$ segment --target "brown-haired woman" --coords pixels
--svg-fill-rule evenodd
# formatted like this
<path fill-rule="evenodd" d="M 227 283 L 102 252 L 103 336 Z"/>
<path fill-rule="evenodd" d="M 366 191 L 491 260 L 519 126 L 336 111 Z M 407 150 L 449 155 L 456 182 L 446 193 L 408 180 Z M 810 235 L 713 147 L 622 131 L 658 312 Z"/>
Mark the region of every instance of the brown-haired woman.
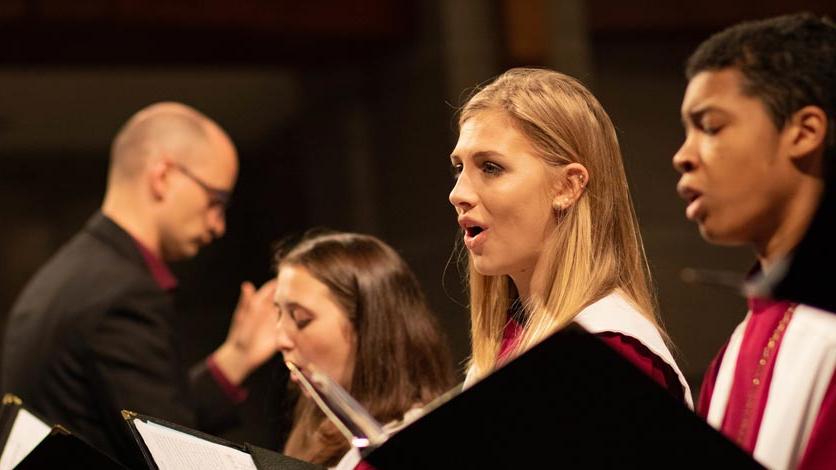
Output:
<path fill-rule="evenodd" d="M 414 275 L 404 261 L 391 247 L 371 236 L 347 233 L 333 233 L 308 236 L 285 254 L 277 255 L 277 281 L 275 301 L 279 309 L 278 345 L 286 360 L 303 367 L 309 363 L 341 385 L 381 423 L 401 421 L 407 412 L 420 408 L 452 386 L 453 376 L 450 354 Z M 294 422 L 283 452 L 290 456 L 329 466 L 337 464 L 350 449 L 349 443 L 308 398 L 300 397 L 295 411 Z"/>
<path fill-rule="evenodd" d="M 457 181 L 448 198 L 456 211 L 468 252 L 472 342 L 472 355 L 466 386 L 536 344 L 550 334 L 575 321 L 609 344 L 667 389 L 690 404 L 690 391 L 665 342 L 665 335 L 656 314 L 650 276 L 630 196 L 614 127 L 601 105 L 583 85 L 572 77 L 550 70 L 523 68 L 509 70 L 473 95 L 463 107 L 459 119 L 460 137 L 450 157 Z"/>

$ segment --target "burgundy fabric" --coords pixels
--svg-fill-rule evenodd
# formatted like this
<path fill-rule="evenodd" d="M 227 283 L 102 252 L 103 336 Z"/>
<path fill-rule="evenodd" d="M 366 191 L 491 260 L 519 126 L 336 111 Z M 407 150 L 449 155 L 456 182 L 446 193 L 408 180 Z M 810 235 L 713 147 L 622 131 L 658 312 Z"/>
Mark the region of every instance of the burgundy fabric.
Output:
<path fill-rule="evenodd" d="M 779 335 L 776 343 L 767 356 L 765 365 L 759 365 L 765 349 L 775 333 L 780 321 L 791 306 L 791 302 L 760 299 L 753 299 L 749 301 L 751 312 L 743 336 L 737 360 L 728 403 L 721 428 L 721 432 L 748 452 L 753 452 L 766 405 L 769 386 L 783 335 Z"/>
<path fill-rule="evenodd" d="M 836 458 L 836 378 L 832 375 L 826 392 L 798 466 L 799 470 L 833 469 Z M 703 417 L 707 416 L 721 362 L 727 348 L 728 344 L 721 349 L 714 359 L 706 372 L 697 407 L 698 414 Z M 759 406 L 758 431 L 769 396 L 765 396 Z M 769 308 L 772 303 L 759 301 L 750 304 L 750 308 L 754 307 L 761 311 L 765 308 Z M 768 390 L 769 382 L 762 384 L 764 390 Z M 770 380 L 774 364 L 774 358 L 770 367 Z M 743 343 L 741 349 L 752 346 Z M 776 310 L 780 309 L 780 305 L 772 305 Z M 749 453 L 755 448 L 753 443 Z M 763 352 L 762 346 L 758 354 Z M 754 433 L 756 443 L 757 432 Z M 750 331 L 747 324 L 746 332 Z M 784 310 L 779 313 L 783 316 Z M 777 345 L 774 353 L 777 353 Z M 731 395 L 729 405 L 731 406 Z"/>
<path fill-rule="evenodd" d="M 620 354 L 679 400 L 684 402 L 684 390 L 678 378 L 676 371 L 661 358 L 652 352 L 637 339 L 623 334 L 612 332 L 602 332 L 594 335 Z"/>
<path fill-rule="evenodd" d="M 134 237 L 133 239 L 138 249 L 142 255 L 146 265 L 153 278 L 162 290 L 168 292 L 172 291 L 177 287 L 178 281 L 165 263 L 142 243 Z"/>
<path fill-rule="evenodd" d="M 833 469 L 836 464 L 836 381 L 836 376 L 832 375 L 827 391 L 821 405 L 809 439 L 798 468 L 800 470 Z"/>
<path fill-rule="evenodd" d="M 212 356 L 209 356 L 206 360 L 207 367 L 211 375 L 223 391 L 233 403 L 241 403 L 247 399 L 248 395 L 248 391 L 242 387 L 236 385 L 231 382 L 221 370 Z"/>
<path fill-rule="evenodd" d="M 728 341 L 721 349 L 718 354 L 714 357 L 704 375 L 702 384 L 696 408 L 696 413 L 705 420 L 707 418 L 717 378 L 722 360 L 726 352 L 728 345 Z"/>
<path fill-rule="evenodd" d="M 502 364 L 509 359 L 507 356 L 516 345 L 523 331 L 523 327 L 514 318 L 509 318 L 503 331 L 503 337 L 500 346 L 500 350 L 497 359 L 498 364 Z"/>
<path fill-rule="evenodd" d="M 639 340 L 623 334 L 611 332 L 603 332 L 594 335 L 615 350 L 668 391 L 678 399 L 684 401 L 684 391 L 674 369 L 644 346 Z M 498 364 L 502 364 L 510 358 L 506 357 L 517 343 L 524 328 L 511 316 L 505 326 L 497 360 Z"/>

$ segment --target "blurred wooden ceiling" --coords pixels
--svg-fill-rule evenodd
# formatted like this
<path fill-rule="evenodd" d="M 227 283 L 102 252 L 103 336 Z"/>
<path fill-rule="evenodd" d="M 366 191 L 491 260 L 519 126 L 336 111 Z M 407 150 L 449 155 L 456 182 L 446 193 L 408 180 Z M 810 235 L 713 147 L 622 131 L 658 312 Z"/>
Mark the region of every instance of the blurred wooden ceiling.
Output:
<path fill-rule="evenodd" d="M 391 51 L 414 38 L 420 29 L 416 22 L 421 16 L 419 9 L 428 7 L 428 0 L 35 0 L 1 0 L 0 9 L 0 61 L 5 64 L 112 64 L 175 63 L 179 64 L 228 63 L 312 63 L 373 58 L 377 52 Z M 572 0 L 582 4 L 588 20 L 587 29 L 592 37 L 632 37 L 654 39 L 669 37 L 703 37 L 707 33 L 739 21 L 804 10 L 836 15 L 836 2 L 829 0 L 704 0 L 697 2 L 681 2 L 661 0 Z M 494 4 L 499 16 L 504 9 L 528 10 L 524 16 L 536 20 L 552 0 L 485 0 Z M 436 0 L 441 2 L 478 0 Z"/>
<path fill-rule="evenodd" d="M 5 63 L 129 63 L 284 62 L 330 60 L 368 55 L 376 50 L 384 50 L 410 37 L 412 29 L 411 1 L 406 0 L 44 0 L 3 0 L 0 5 L 0 59 Z"/>
<path fill-rule="evenodd" d="M 589 23 L 589 30 L 595 35 L 633 35 L 666 36 L 678 34 L 692 34 L 701 36 L 744 20 L 758 19 L 804 11 L 822 15 L 836 16 L 836 3 L 832 0 L 708 0 L 693 1 L 639 0 L 626 1 L 609 0 L 586 0 Z"/>

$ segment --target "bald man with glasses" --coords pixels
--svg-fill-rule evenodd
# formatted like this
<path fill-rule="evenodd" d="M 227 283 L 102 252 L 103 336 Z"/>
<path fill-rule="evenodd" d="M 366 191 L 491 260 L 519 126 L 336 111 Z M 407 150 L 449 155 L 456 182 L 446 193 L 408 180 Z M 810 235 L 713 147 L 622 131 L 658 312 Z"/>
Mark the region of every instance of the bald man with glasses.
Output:
<path fill-rule="evenodd" d="M 106 194 L 100 211 L 33 276 L 10 312 L 3 345 L 2 390 L 14 393 L 53 423 L 60 423 L 127 465 L 143 466 L 119 410 L 128 409 L 210 432 L 217 432 L 237 421 L 236 405 L 246 398 L 242 380 L 277 352 L 274 338 L 275 314 L 271 302 L 274 286 L 271 282 L 257 289 L 245 282 L 227 339 L 213 354 L 187 371 L 178 361 L 175 337 L 170 322 L 175 313 L 171 295 L 178 283 L 166 263 L 190 258 L 225 232 L 225 209 L 237 178 L 238 166 L 236 150 L 228 135 L 211 119 L 182 103 L 157 103 L 138 112 L 121 128 L 112 145 Z"/>

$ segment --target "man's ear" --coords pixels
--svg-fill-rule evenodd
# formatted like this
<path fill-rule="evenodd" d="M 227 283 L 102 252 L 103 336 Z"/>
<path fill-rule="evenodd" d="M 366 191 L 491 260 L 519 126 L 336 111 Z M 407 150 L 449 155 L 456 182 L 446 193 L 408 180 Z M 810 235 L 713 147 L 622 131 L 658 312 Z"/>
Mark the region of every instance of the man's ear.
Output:
<path fill-rule="evenodd" d="M 557 185 L 557 190 L 553 199 L 553 208 L 557 211 L 563 211 L 568 209 L 573 206 L 583 193 L 589 180 L 588 170 L 581 163 L 571 163 L 561 167 Z"/>
<path fill-rule="evenodd" d="M 148 183 L 149 184 L 152 196 L 156 200 L 161 200 L 165 198 L 169 188 L 169 178 L 168 180 L 170 164 L 164 159 L 160 158 L 149 162 L 149 168 L 147 173 Z"/>
<path fill-rule="evenodd" d="M 795 112 L 791 117 L 785 128 L 787 135 L 790 157 L 794 159 L 800 159 L 824 148 L 826 135 L 828 127 L 828 115 L 818 106 L 809 105 L 802 108 Z"/>

